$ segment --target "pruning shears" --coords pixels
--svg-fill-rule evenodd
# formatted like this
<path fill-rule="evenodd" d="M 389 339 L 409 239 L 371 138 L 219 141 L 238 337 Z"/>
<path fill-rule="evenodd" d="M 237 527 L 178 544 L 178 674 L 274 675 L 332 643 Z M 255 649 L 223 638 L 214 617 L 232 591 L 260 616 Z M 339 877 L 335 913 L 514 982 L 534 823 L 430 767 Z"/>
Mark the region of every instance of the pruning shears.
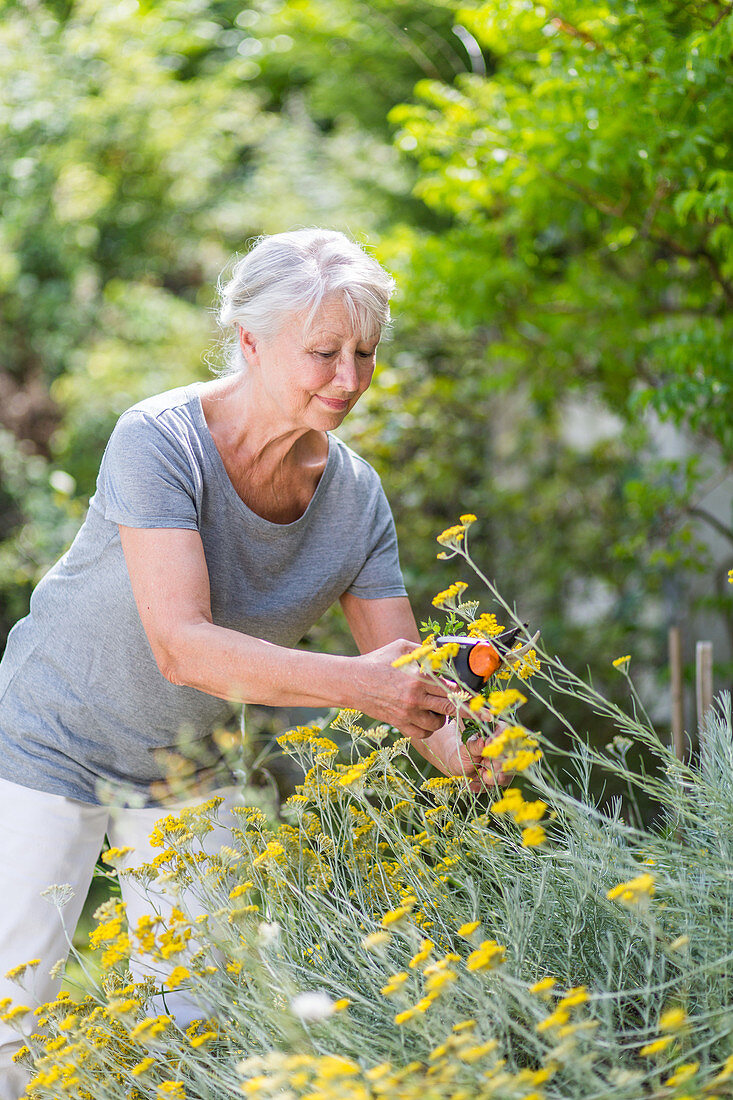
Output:
<path fill-rule="evenodd" d="M 514 626 L 491 638 L 478 638 L 462 635 L 441 635 L 436 640 L 437 644 L 455 643 L 459 645 L 459 650 L 453 660 L 456 677 L 472 691 L 479 691 L 491 676 L 506 664 L 511 665 L 523 658 L 535 644 L 540 635 L 539 631 L 525 644 L 518 648 L 512 648 L 522 627 Z"/>

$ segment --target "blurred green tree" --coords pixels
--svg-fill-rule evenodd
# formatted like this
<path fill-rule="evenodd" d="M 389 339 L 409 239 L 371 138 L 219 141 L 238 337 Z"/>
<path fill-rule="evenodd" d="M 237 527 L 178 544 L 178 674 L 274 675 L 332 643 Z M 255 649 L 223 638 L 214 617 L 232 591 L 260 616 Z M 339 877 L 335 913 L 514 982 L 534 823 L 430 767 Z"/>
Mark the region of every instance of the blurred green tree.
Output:
<path fill-rule="evenodd" d="M 483 554 L 522 606 L 539 602 L 543 618 L 567 636 L 575 621 L 591 663 L 599 661 L 599 645 L 625 648 L 644 626 L 653 628 L 647 642 L 662 660 L 664 619 L 684 614 L 690 570 L 709 570 L 704 599 L 728 612 L 727 557 L 714 572 L 706 548 L 706 526 L 733 549 L 733 516 L 705 508 L 705 495 L 732 469 L 732 428 L 733 170 L 729 138 L 733 116 L 733 11 L 724 3 L 565 2 L 559 12 L 519 0 L 466 6 L 455 14 L 493 61 L 489 73 L 420 82 L 413 101 L 391 111 L 398 146 L 420 166 L 414 193 L 451 224 L 436 234 L 405 224 L 383 245 L 383 255 L 399 276 L 411 334 L 434 333 L 440 349 L 435 368 L 393 388 L 394 409 L 413 399 L 410 422 L 393 434 L 403 461 L 398 464 L 402 500 L 414 501 L 420 462 L 431 461 L 430 501 L 453 499 L 469 510 L 491 515 Z M 685 431 L 671 442 L 660 419 Z"/>
<path fill-rule="evenodd" d="M 2 188 L 0 274 L 6 374 L 20 388 L 41 377 L 51 388 L 59 419 L 52 435 L 46 418 L 34 439 L 35 447 L 74 478 L 82 501 L 91 490 L 101 450 L 116 415 L 135 399 L 202 373 L 213 281 L 229 255 L 253 234 L 309 223 L 329 224 L 379 242 L 379 255 L 398 277 L 397 323 L 374 387 L 345 430 L 383 475 L 396 512 L 406 576 L 421 616 L 450 577 L 434 557 L 433 535 L 464 509 L 483 517 L 474 539 L 477 555 L 526 617 L 542 624 L 550 647 L 578 653 L 596 670 L 627 649 L 659 668 L 665 618 L 685 606 L 690 570 L 709 567 L 700 533 L 706 487 L 730 466 L 730 213 L 731 13 L 724 3 L 564 3 L 562 13 L 512 0 L 463 7 L 449 0 L 268 0 L 160 0 L 104 6 L 93 0 L 27 5 L 5 0 L 0 28 Z M 685 430 L 689 450 L 666 458 L 655 425 L 662 418 Z M 25 514 L 18 480 L 4 484 L 13 539 Z M 331 617 L 313 644 L 345 644 L 343 628 Z M 706 518 L 728 539 L 729 515 Z M 38 573 L 48 564 L 39 522 Z"/>

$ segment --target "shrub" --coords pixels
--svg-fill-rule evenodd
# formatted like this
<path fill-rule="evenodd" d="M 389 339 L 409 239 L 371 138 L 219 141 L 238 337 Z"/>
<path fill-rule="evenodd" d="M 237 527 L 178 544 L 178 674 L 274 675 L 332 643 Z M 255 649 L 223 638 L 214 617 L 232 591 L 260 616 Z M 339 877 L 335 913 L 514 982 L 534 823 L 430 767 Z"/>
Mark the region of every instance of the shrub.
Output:
<path fill-rule="evenodd" d="M 479 696 L 456 686 L 454 696 L 486 734 L 498 713 L 507 725 L 488 749 L 516 771 L 510 786 L 474 795 L 462 776 L 422 778 L 407 765 L 409 742 L 344 711 L 328 725 L 296 728 L 279 741 L 306 769 L 303 783 L 282 808 L 282 821 L 243 804 L 230 846 L 206 857 L 200 844 L 217 813 L 217 799 L 160 821 L 153 836 L 161 855 L 136 874 L 141 883 L 188 887 L 206 912 L 196 919 L 181 906 L 167 922 L 153 916 L 126 934 L 119 900 L 100 907 L 92 940 L 103 953 L 102 985 L 77 1003 L 65 996 L 36 1012 L 45 1035 L 28 1035 L 21 1057 L 34 1072 L 28 1095 L 36 1097 L 160 1097 L 343 1100 L 498 1098 L 504 1100 L 729 1096 L 733 1077 L 733 905 L 733 745 L 730 698 L 721 698 L 702 731 L 701 764 L 681 763 L 657 736 L 632 688 L 626 656 L 614 662 L 631 687 L 630 714 L 615 707 L 539 647 L 519 664 L 503 666 Z M 617 724 L 617 735 L 605 750 L 594 749 L 572 730 L 573 748 L 561 755 L 516 717 L 526 690 L 561 715 L 561 696 L 573 695 Z M 491 636 L 511 613 L 494 591 L 494 612 L 482 611 L 459 583 L 435 599 L 448 613 L 447 628 Z M 151 1005 L 170 988 L 183 988 L 201 1007 L 201 1018 L 185 1030 Z M 599 806 L 588 794 L 594 767 L 625 781 L 630 798 Z M 430 676 L 453 674 L 452 652 L 430 639 L 412 655 Z M 468 516 L 440 537 L 446 555 L 468 560 Z M 127 969 L 130 947 L 157 967 L 159 980 L 132 983 Z M 657 762 L 653 773 L 629 764 L 631 742 L 642 742 Z M 634 811 L 635 790 L 654 798 L 658 816 L 645 826 Z"/>

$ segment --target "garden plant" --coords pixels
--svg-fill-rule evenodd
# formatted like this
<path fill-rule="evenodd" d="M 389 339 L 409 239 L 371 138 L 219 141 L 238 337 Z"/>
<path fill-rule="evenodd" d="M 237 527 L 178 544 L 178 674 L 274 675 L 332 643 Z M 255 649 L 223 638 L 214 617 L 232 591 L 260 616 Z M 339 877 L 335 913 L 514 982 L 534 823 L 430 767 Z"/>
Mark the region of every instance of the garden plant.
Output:
<path fill-rule="evenodd" d="M 733 1095 L 733 844 L 733 746 L 730 698 L 719 699 L 701 731 L 700 762 L 680 762 L 655 731 L 633 686 L 628 655 L 612 661 L 629 686 L 628 708 L 618 708 L 539 644 L 517 661 L 506 661 L 480 692 L 452 688 L 466 738 L 475 726 L 490 739 L 483 752 L 511 775 L 511 783 L 474 795 L 462 777 L 420 776 L 411 763 L 407 739 L 348 710 L 321 724 L 293 729 L 280 738 L 282 748 L 302 763 L 305 779 L 277 814 L 243 803 L 231 845 L 208 857 L 200 845 L 217 814 L 217 798 L 159 821 L 152 839 L 160 854 L 135 874 L 141 886 L 161 881 L 193 888 L 205 911 L 195 919 L 181 907 L 165 922 L 153 912 L 127 933 L 122 903 L 114 897 L 99 908 L 90 942 L 100 956 L 102 979 L 78 999 L 66 993 L 32 1013 L 22 1003 L 24 976 L 38 961 L 18 962 L 19 1003 L 2 1007 L 26 1040 L 18 1056 L 32 1074 L 29 1097 L 251 1099 L 256 1100 L 429 1100 L 722 1097 Z M 485 608 L 455 581 L 433 600 L 443 619 L 407 659 L 432 676 L 454 677 L 455 643 L 437 644 L 437 632 L 487 638 L 520 621 L 470 557 L 468 541 L 473 515 L 438 535 L 442 558 L 465 560 L 488 589 Z M 563 700 L 571 696 L 616 726 L 615 738 L 601 750 L 566 725 L 571 747 L 559 750 L 517 716 L 530 693 L 562 721 Z M 184 1031 L 165 1011 L 165 991 L 183 986 L 201 1007 L 201 1018 Z M 590 794 L 593 771 L 622 781 L 629 795 L 604 802 Z M 144 956 L 160 977 L 133 983 L 128 968 L 130 953 Z M 631 745 L 643 743 L 654 768 L 631 766 Z M 638 793 L 654 804 L 655 818 L 646 824 L 637 810 Z M 64 887 L 50 891 L 63 920 Z M 125 855 L 110 849 L 105 860 L 114 867 Z"/>

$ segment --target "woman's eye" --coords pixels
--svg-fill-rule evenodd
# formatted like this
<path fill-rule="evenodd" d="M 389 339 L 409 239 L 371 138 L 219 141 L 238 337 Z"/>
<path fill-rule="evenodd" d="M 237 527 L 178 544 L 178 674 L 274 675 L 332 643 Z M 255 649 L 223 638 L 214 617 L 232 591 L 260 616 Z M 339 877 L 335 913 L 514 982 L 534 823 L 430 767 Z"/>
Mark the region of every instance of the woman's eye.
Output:
<path fill-rule="evenodd" d="M 333 358 L 336 352 L 332 351 L 316 351 L 316 355 L 322 358 L 327 359 Z"/>

